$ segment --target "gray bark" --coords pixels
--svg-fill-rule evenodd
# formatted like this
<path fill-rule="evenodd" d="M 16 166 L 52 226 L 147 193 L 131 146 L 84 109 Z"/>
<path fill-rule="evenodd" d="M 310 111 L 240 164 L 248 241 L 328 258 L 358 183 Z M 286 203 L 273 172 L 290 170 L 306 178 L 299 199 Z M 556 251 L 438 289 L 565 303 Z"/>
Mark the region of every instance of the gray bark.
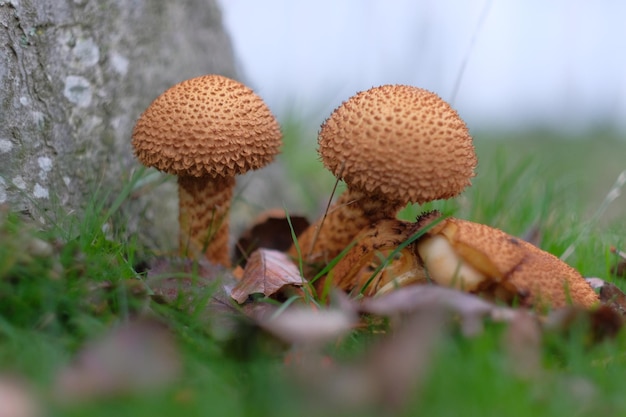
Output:
<path fill-rule="evenodd" d="M 129 138 L 136 119 L 152 100 L 168 87 L 182 80 L 206 73 L 217 73 L 236 78 L 231 43 L 222 25 L 220 11 L 214 0 L 18 0 L 0 1 L 0 204 L 31 213 L 38 219 L 49 218 L 59 210 L 80 212 L 97 188 L 115 195 L 137 164 L 132 155 Z M 155 193 L 146 193 L 148 197 L 136 198 L 127 209 L 129 220 L 143 218 L 157 234 L 170 233 L 154 226 L 162 226 L 159 210 L 173 210 L 177 204 L 173 182 Z M 150 197 L 159 203 L 151 205 Z M 131 230 L 139 226 L 130 224 Z"/>

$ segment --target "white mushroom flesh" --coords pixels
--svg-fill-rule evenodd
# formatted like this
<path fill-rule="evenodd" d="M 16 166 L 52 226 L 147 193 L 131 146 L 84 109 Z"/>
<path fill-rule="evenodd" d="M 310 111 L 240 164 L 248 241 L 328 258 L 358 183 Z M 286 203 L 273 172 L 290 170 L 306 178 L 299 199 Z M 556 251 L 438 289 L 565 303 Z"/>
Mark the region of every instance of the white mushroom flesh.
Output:
<path fill-rule="evenodd" d="M 423 261 L 428 274 L 431 280 L 440 285 L 460 289 L 466 291 L 472 291 L 476 290 L 479 284 L 488 278 L 482 273 L 458 256 L 453 247 L 445 237 L 438 235 L 423 238 L 418 244 L 418 252 Z"/>

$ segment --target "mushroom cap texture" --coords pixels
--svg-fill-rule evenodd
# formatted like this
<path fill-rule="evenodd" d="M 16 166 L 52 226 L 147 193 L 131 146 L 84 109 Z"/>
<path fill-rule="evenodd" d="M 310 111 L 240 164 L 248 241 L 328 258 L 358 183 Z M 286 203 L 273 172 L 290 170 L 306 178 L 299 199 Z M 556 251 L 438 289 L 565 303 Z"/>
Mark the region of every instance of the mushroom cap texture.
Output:
<path fill-rule="evenodd" d="M 490 279 L 512 285 L 519 293 L 529 293 L 531 302 L 561 307 L 567 305 L 569 301 L 585 307 L 591 307 L 598 302 L 598 297 L 579 272 L 555 256 L 529 243 L 508 234 L 498 229 L 485 225 L 455 218 L 447 218 L 428 231 L 428 235 L 439 234 L 444 235 L 459 255 L 474 267 L 488 275 Z"/>
<path fill-rule="evenodd" d="M 325 165 L 334 175 L 345 181 L 349 188 L 359 189 L 368 194 L 403 203 L 414 202 L 421 203 L 455 196 L 471 183 L 477 161 L 471 137 L 465 124 L 454 109 L 437 95 L 424 89 L 403 85 L 384 85 L 358 93 L 339 106 L 322 125 L 318 138 L 319 150 Z"/>
<path fill-rule="evenodd" d="M 512 236 L 501 230 L 482 224 L 450 217 L 443 220 L 426 233 L 430 235 L 440 234 L 446 237 L 459 256 L 467 260 L 471 260 L 472 266 L 490 277 L 501 280 L 509 275 L 526 257 L 525 245 L 523 241 Z"/>
<path fill-rule="evenodd" d="M 132 133 L 132 144 L 137 158 L 144 164 L 174 175 L 200 177 L 204 176 L 221 177 L 233 176 L 263 167 L 272 161 L 281 146 L 281 132 L 277 121 L 261 98 L 243 84 L 219 75 L 205 75 L 184 81 L 169 88 L 152 103 L 139 118 Z"/>

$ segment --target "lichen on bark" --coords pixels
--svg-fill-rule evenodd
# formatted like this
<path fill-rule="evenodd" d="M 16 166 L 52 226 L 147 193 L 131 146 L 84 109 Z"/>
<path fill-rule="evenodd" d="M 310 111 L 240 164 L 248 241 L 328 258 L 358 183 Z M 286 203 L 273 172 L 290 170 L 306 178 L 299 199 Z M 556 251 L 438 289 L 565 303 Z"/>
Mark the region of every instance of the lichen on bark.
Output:
<path fill-rule="evenodd" d="M 216 73 L 236 78 L 232 46 L 222 25 L 220 11 L 214 0 L 183 0 L 172 2 L 157 0 L 65 0 L 55 1 L 21 0 L 17 1 L 0 1 L 0 73 L 0 204 L 7 204 L 13 209 L 30 213 L 37 219 L 44 221 L 59 212 L 80 212 L 98 188 L 113 197 L 139 165 L 132 155 L 129 138 L 135 121 L 153 99 L 172 84 L 201 74 Z M 155 239 L 162 239 L 176 229 L 175 190 L 173 182 L 153 193 L 147 193 L 125 205 L 130 230 L 137 230 L 143 221 Z M 173 222 L 150 222 L 164 216 Z"/>

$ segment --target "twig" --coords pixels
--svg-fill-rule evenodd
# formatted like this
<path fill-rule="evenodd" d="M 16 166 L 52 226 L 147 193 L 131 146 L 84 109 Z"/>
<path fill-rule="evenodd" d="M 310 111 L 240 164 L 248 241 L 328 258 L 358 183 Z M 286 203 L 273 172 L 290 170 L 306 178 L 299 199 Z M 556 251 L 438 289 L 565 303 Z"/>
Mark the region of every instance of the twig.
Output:
<path fill-rule="evenodd" d="M 338 173 L 336 176 L 336 180 L 332 191 L 329 197 L 327 205 L 322 218 L 318 227 L 316 228 L 315 233 L 311 242 L 309 250 L 306 257 L 307 260 L 310 260 L 317 240 L 321 229 L 322 228 L 327 216 L 339 183 L 342 176 L 345 165 L 345 160 L 344 160 Z"/>
<path fill-rule="evenodd" d="M 564 261 L 575 251 L 577 245 L 581 239 L 587 235 L 590 229 L 601 217 L 605 212 L 611 203 L 620 196 L 622 187 L 626 184 L 626 169 L 620 173 L 620 174 L 615 182 L 605 197 L 603 201 L 591 218 L 585 225 L 582 231 L 574 241 L 564 252 L 561 256 L 560 259 Z"/>
<path fill-rule="evenodd" d="M 468 62 L 472 51 L 476 41 L 478 33 L 484 24 L 487 15 L 491 7 L 492 0 L 486 0 L 482 10 L 476 27 L 472 35 L 468 49 L 467 49 L 462 61 L 461 66 L 457 75 L 451 95 L 449 101 L 451 105 L 454 105 L 455 100 Z"/>

